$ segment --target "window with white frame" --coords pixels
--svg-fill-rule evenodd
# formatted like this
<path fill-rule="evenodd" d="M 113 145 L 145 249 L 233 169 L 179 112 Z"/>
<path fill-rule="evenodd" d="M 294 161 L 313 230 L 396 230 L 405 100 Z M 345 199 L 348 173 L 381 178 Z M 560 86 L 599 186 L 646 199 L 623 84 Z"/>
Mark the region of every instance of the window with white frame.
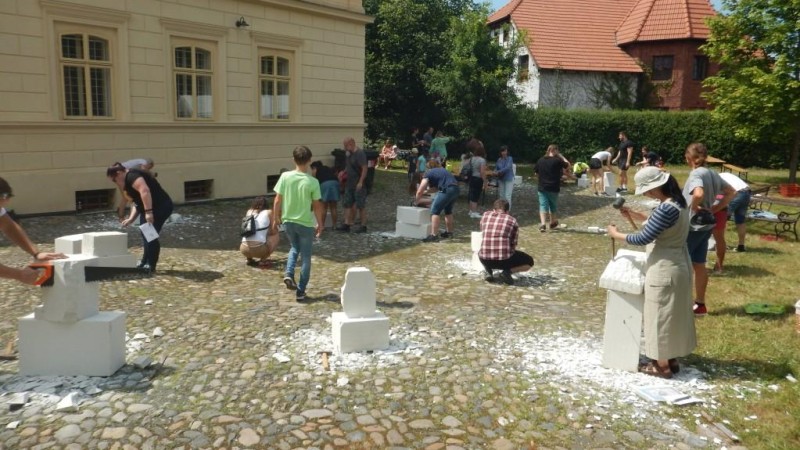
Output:
<path fill-rule="evenodd" d="M 259 70 L 260 120 L 290 120 L 292 87 L 292 56 L 291 52 L 262 49 L 259 53 Z"/>
<path fill-rule="evenodd" d="M 213 44 L 200 42 L 176 42 L 173 46 L 173 61 L 174 87 L 176 103 L 176 119 L 213 119 L 213 95 L 214 73 L 213 57 L 215 48 Z"/>
<path fill-rule="evenodd" d="M 112 55 L 112 43 L 109 34 L 95 33 L 91 31 L 72 30 L 59 33 L 59 61 L 64 117 L 84 119 L 103 118 L 113 118 L 112 91 L 113 62 Z"/>

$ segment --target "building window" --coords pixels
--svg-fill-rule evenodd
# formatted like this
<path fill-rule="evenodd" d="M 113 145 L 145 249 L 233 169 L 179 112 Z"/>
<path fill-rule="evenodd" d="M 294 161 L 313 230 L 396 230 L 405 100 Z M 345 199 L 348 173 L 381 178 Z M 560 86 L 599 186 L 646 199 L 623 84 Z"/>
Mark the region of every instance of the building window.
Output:
<path fill-rule="evenodd" d="M 184 201 L 190 201 L 204 200 L 212 198 L 213 190 L 213 179 L 204 180 L 184 181 Z"/>
<path fill-rule="evenodd" d="M 62 84 L 64 116 L 70 118 L 109 118 L 113 117 L 112 102 L 112 60 L 109 40 L 89 33 L 71 33 L 60 35 L 60 68 Z"/>
<path fill-rule="evenodd" d="M 212 50 L 208 46 L 198 45 L 180 45 L 173 48 L 173 65 L 176 101 L 176 117 L 180 119 L 213 119 L 213 77 Z"/>
<path fill-rule="evenodd" d="M 671 80 L 672 76 L 674 57 L 671 55 L 667 55 L 663 56 L 653 56 L 653 67 L 652 80 L 657 81 Z"/>
<path fill-rule="evenodd" d="M 700 81 L 704 80 L 708 75 L 708 67 L 709 61 L 707 56 L 700 55 L 696 55 L 694 58 L 692 74 L 692 79 Z"/>
<path fill-rule="evenodd" d="M 517 79 L 517 81 L 524 81 L 528 80 L 529 74 L 529 55 L 522 55 L 518 56 Z"/>
<path fill-rule="evenodd" d="M 502 33 L 502 36 L 501 43 L 507 43 L 509 40 L 509 31 L 508 26 L 504 26 Z"/>
<path fill-rule="evenodd" d="M 259 59 L 260 117 L 263 120 L 289 120 L 290 118 L 292 64 L 291 53 L 265 50 L 261 52 Z"/>
<path fill-rule="evenodd" d="M 113 201 L 116 189 L 102 189 L 98 190 L 79 191 L 75 192 L 75 209 L 78 212 L 93 211 L 101 211 L 110 210 L 113 205 Z"/>

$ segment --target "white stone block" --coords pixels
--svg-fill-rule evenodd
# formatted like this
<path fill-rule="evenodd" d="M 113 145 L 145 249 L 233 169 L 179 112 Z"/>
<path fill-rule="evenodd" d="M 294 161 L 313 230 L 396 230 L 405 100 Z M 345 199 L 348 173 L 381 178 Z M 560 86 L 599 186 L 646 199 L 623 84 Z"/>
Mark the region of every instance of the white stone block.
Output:
<path fill-rule="evenodd" d="M 55 239 L 55 247 L 54 251 L 58 253 L 63 253 L 68 255 L 73 254 L 82 254 L 82 246 L 83 234 L 76 234 L 74 235 L 63 236 Z"/>
<path fill-rule="evenodd" d="M 132 365 L 138 369 L 144 369 L 148 367 L 152 364 L 152 359 L 149 357 L 145 355 L 138 357 L 132 361 Z"/>
<path fill-rule="evenodd" d="M 480 261 L 478 254 L 478 252 L 474 252 L 472 253 L 471 264 L 471 268 L 475 271 L 480 271 L 485 270 L 484 266 L 483 265 Z"/>
<path fill-rule="evenodd" d="M 344 283 L 341 289 L 341 301 L 344 312 L 348 318 L 370 317 L 375 314 L 376 304 L 375 290 L 376 291 L 374 274 L 368 269 L 364 267 L 352 267 L 347 270 Z"/>
<path fill-rule="evenodd" d="M 137 263 L 137 259 L 135 255 L 131 254 L 122 254 L 124 255 L 106 256 L 97 257 L 97 262 L 93 266 L 107 267 L 134 268 Z"/>
<path fill-rule="evenodd" d="M 76 322 L 98 313 L 99 297 L 98 285 L 91 283 L 86 283 L 84 267 L 96 264 L 96 258 L 89 255 L 79 255 L 70 255 L 65 259 L 49 261 L 53 268 L 53 285 L 41 288 L 43 304 L 36 308 L 35 315 L 37 319 L 55 322 Z"/>
<path fill-rule="evenodd" d="M 44 320 L 37 320 L 33 314 L 19 319 L 19 375 L 63 375 L 110 376 L 125 364 L 125 313 L 118 311 L 104 311 L 75 323 L 56 323 Z"/>
<path fill-rule="evenodd" d="M 84 233 L 82 249 L 82 253 L 86 255 L 99 256 L 109 256 L 124 255 L 128 253 L 127 246 L 127 234 L 119 232 L 92 232 L 88 233 Z"/>
<path fill-rule="evenodd" d="M 471 231 L 471 248 L 472 252 L 477 252 L 480 250 L 482 242 L 482 232 L 477 232 L 473 231 L 472 233 Z"/>
<path fill-rule="evenodd" d="M 615 256 L 613 260 L 608 263 L 604 271 L 601 275 L 599 282 L 599 287 L 621 292 L 635 294 L 641 294 L 644 290 L 646 253 L 624 249 L 620 249 Z"/>
<path fill-rule="evenodd" d="M 518 186 L 522 185 L 523 177 L 521 176 L 516 176 L 515 174 L 514 179 L 514 186 Z"/>
<path fill-rule="evenodd" d="M 590 183 L 589 182 L 589 181 L 585 176 L 585 175 L 583 176 L 577 180 L 577 186 L 580 188 L 588 188 Z"/>
<path fill-rule="evenodd" d="M 21 407 L 28 403 L 30 399 L 30 393 L 26 391 L 27 392 L 21 392 L 13 393 L 7 401 L 7 403 L 10 408 Z"/>
<path fill-rule="evenodd" d="M 77 412 L 80 401 L 77 392 L 72 392 L 61 398 L 61 399 L 56 406 L 56 410 L 62 412 Z"/>
<path fill-rule="evenodd" d="M 642 319 L 644 299 L 644 294 L 632 294 L 608 290 L 604 330 L 602 363 L 604 367 L 634 372 L 638 371 L 638 365 L 641 345 Z"/>
<path fill-rule="evenodd" d="M 614 196 L 616 192 L 616 175 L 612 172 L 604 172 L 603 179 L 604 186 L 606 194 L 611 195 L 609 196 Z"/>
<path fill-rule="evenodd" d="M 333 226 L 333 222 L 331 212 L 329 209 L 326 213 L 325 222 L 323 227 L 326 228 L 332 228 Z M 316 216 L 317 215 L 312 215 L 313 221 L 316 228 L 317 221 Z"/>
<path fill-rule="evenodd" d="M 332 312 L 332 334 L 334 346 L 337 353 L 343 353 L 386 349 L 389 345 L 389 318 L 377 311 L 373 311 L 371 317 L 353 318 L 349 317 L 343 312 Z"/>
<path fill-rule="evenodd" d="M 397 221 L 396 226 L 395 235 L 399 237 L 403 237 L 415 239 L 423 239 L 431 234 L 431 223 L 416 225 L 401 222 Z"/>
<path fill-rule="evenodd" d="M 397 222 L 413 225 L 421 225 L 430 224 L 431 220 L 431 214 L 429 208 L 424 208 L 408 206 L 397 206 Z"/>

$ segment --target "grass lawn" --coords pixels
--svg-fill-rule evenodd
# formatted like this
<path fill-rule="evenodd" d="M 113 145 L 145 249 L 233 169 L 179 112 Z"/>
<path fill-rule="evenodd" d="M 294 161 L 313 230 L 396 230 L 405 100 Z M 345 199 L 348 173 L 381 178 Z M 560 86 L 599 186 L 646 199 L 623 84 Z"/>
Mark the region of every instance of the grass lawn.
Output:
<path fill-rule="evenodd" d="M 740 437 L 748 448 L 775 449 L 800 449 L 800 382 L 792 382 L 786 375 L 800 379 L 800 327 L 797 323 L 794 305 L 800 298 L 800 244 L 791 236 L 780 242 L 766 239 L 774 234 L 772 225 L 764 222 L 747 221 L 746 258 L 729 258 L 726 262 L 724 275 L 711 277 L 707 294 L 708 316 L 697 319 L 698 346 L 687 362 L 703 371 L 721 394 L 721 406 L 710 414 L 718 420 L 727 419 L 726 426 Z M 749 172 L 749 180 L 754 188 L 787 182 L 787 171 L 755 169 Z M 764 303 L 783 306 L 786 313 L 776 316 L 745 314 L 744 306 L 751 303 Z M 688 426 L 704 420 L 696 416 L 697 409 L 675 409 Z M 683 184 L 689 172 L 687 166 L 671 166 L 667 169 Z M 727 228 L 726 237 L 729 247 L 738 243 L 732 222 Z M 520 164 L 517 173 L 527 179 L 533 175 L 532 165 Z M 797 212 L 799 208 L 775 204 L 770 211 Z M 716 256 L 710 251 L 708 267 L 713 267 Z M 758 384 L 758 389 L 741 388 Z M 633 186 L 633 171 L 628 180 Z M 778 196 L 777 192 L 771 191 L 769 196 Z"/>

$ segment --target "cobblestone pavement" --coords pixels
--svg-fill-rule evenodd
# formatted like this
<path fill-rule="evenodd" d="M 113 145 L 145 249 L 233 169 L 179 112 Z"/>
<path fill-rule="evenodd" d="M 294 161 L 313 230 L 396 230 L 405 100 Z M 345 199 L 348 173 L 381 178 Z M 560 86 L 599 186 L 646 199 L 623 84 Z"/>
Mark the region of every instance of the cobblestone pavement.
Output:
<path fill-rule="evenodd" d="M 315 243 L 309 300 L 299 305 L 280 281 L 288 247 L 284 238 L 268 269 L 248 268 L 238 250 L 238 225 L 248 201 L 228 201 L 178 207 L 181 219 L 164 227 L 162 259 L 156 277 L 140 280 L 101 283 L 101 309 L 127 311 L 128 364 L 111 377 L 19 377 L 15 361 L 0 363 L 0 449 L 318 448 L 503 449 L 538 448 L 719 448 L 721 443 L 703 427 L 686 427 L 671 407 L 645 402 L 632 393 L 633 386 L 655 384 L 649 377 L 600 368 L 604 295 L 596 282 L 612 252 L 608 237 L 585 232 L 588 226 L 602 226 L 617 216 L 608 199 L 591 196 L 571 186 L 561 195 L 564 229 L 539 234 L 534 185 L 526 183 L 514 193 L 514 211 L 523 225 L 519 245 L 534 256 L 537 265 L 512 286 L 485 283 L 469 266 L 469 231 L 477 229 L 477 220 L 468 218 L 464 192 L 456 208 L 456 238 L 434 244 L 383 236 L 394 229 L 395 206 L 408 203 L 403 174 L 379 171 L 379 186 L 369 200 L 369 233 L 363 234 L 327 232 Z M 388 351 L 331 356 L 327 371 L 318 352 L 331 350 L 330 314 L 340 309 L 337 296 L 347 267 L 364 265 L 376 273 L 379 308 L 391 318 L 391 347 Z M 118 229 L 110 214 L 26 218 L 23 227 L 47 250 L 58 235 Z M 16 318 L 28 314 L 39 301 L 38 289 L 3 280 L 0 304 L 0 346 L 16 336 Z M 687 367 L 672 385 L 713 400 L 698 371 Z M 4 403 L 14 391 L 32 392 L 29 404 L 12 412 Z M 68 392 L 77 392 L 82 403 L 72 411 L 56 411 L 56 401 Z M 7 264 L 24 265 L 24 253 L 7 246 L 0 248 L 0 258 Z M 140 237 L 131 229 L 129 241 L 133 253 L 141 253 Z M 139 356 L 149 356 L 154 364 L 140 369 L 130 363 Z"/>

